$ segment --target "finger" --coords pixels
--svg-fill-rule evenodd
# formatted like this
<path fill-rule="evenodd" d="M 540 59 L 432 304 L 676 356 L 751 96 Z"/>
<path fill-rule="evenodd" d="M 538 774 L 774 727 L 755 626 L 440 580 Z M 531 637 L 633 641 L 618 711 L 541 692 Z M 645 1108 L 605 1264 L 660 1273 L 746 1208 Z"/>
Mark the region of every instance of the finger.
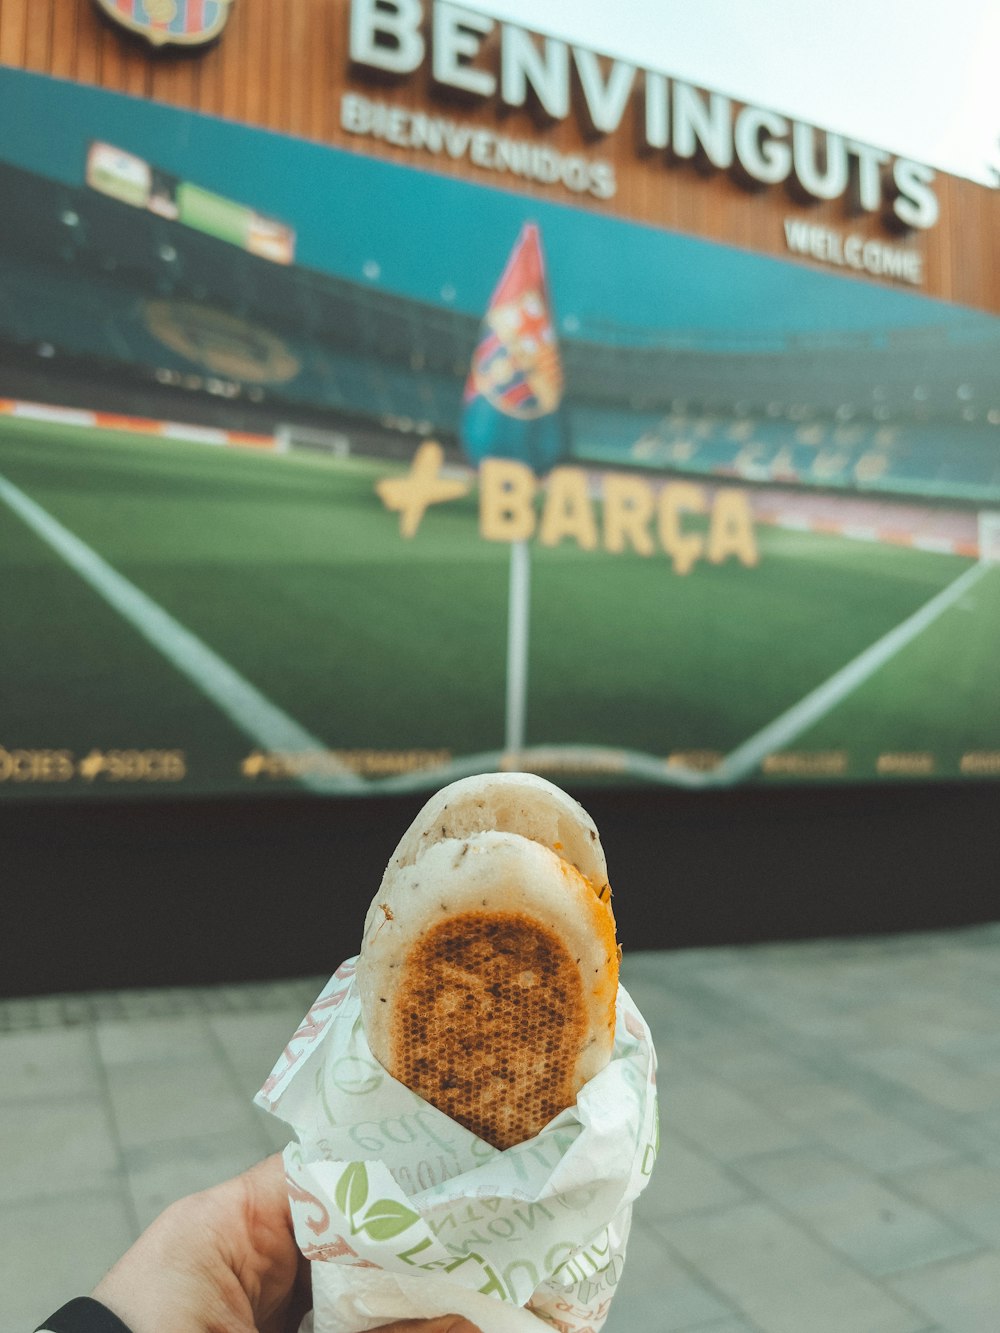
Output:
<path fill-rule="evenodd" d="M 265 1237 L 281 1235 L 290 1255 L 298 1256 L 298 1248 L 295 1242 L 286 1175 L 281 1153 L 271 1156 L 252 1167 L 227 1185 L 239 1191 L 243 1205 L 243 1213 L 247 1221 L 248 1235 L 251 1246 L 264 1244 Z"/>
<path fill-rule="evenodd" d="M 284 1316 L 284 1327 L 291 1330 L 298 1330 L 306 1314 L 313 1306 L 311 1283 L 311 1263 L 300 1254 L 298 1260 L 298 1273 L 293 1287 L 289 1304 Z"/>
<path fill-rule="evenodd" d="M 282 1153 L 275 1153 L 244 1172 L 244 1179 L 248 1182 L 263 1204 L 277 1211 L 288 1211 L 288 1202 L 285 1171 Z"/>
<path fill-rule="evenodd" d="M 302 1258 L 294 1237 L 283 1160 L 281 1154 L 274 1154 L 218 1188 L 230 1195 L 228 1231 L 220 1239 L 225 1260 L 242 1285 L 254 1314 L 255 1324 L 263 1333 L 273 1333 L 285 1327 L 288 1311 L 293 1307 L 307 1309 L 311 1303 L 308 1294 L 299 1292 Z"/>
<path fill-rule="evenodd" d="M 266 1209 L 281 1210 L 290 1219 L 284 1162 L 281 1153 L 276 1153 L 250 1169 L 244 1177 L 259 1205 Z M 427 1320 L 422 1319 L 398 1321 L 374 1331 L 374 1333 L 482 1333 L 479 1328 L 464 1317 L 457 1315 L 447 1315 Z M 300 1294 L 305 1296 L 303 1312 L 312 1304 L 309 1289 L 309 1265 L 301 1262 L 298 1285 Z M 305 1283 L 301 1282 L 305 1270 Z"/>

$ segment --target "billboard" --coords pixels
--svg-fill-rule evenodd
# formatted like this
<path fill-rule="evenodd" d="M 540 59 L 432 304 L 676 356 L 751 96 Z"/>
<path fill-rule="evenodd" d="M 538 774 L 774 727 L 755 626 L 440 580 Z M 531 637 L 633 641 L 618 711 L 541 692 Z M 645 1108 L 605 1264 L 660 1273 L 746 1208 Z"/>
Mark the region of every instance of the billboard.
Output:
<path fill-rule="evenodd" d="M 146 209 L 169 220 L 175 220 L 278 263 L 292 263 L 294 259 L 295 232 L 284 223 L 260 215 L 240 204 L 158 170 L 142 159 L 106 143 L 93 142 L 88 151 L 86 166 L 86 182 L 92 189 L 132 206 Z"/>
<path fill-rule="evenodd" d="M 896 287 L 854 278 L 849 261 L 827 272 L 539 198 L 5 68 L 0 71 L 0 292 L 0 616 L 0 800 L 310 791 L 332 795 L 421 790 L 478 769 L 529 768 L 566 783 L 657 784 L 704 790 L 737 784 L 976 780 L 1000 776 L 1000 686 L 995 668 L 1000 572 L 1000 318 L 924 297 L 902 273 Z"/>

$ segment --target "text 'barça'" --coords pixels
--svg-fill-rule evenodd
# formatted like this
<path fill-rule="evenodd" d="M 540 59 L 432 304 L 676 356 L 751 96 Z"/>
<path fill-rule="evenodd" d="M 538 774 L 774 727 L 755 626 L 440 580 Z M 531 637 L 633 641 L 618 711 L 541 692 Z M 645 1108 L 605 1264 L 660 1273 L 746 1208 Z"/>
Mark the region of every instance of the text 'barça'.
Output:
<path fill-rule="evenodd" d="M 487 540 L 511 542 L 530 540 L 535 535 L 542 546 L 556 546 L 566 539 L 574 541 L 583 549 L 620 553 L 630 550 L 647 557 L 655 553 L 657 544 L 673 563 L 674 573 L 687 574 L 698 560 L 720 563 L 732 555 L 750 568 L 760 561 L 750 507 L 744 491 L 722 488 L 711 497 L 703 486 L 689 481 L 668 482 L 657 493 L 647 480 L 635 475 L 608 472 L 600 478 L 600 515 L 590 488 L 590 475 L 581 467 L 556 467 L 547 477 L 540 518 L 534 504 L 540 486 L 530 467 L 512 460 L 488 459 L 479 467 L 480 533 Z M 707 530 L 703 532 L 693 525 L 697 516 L 707 516 Z"/>
<path fill-rule="evenodd" d="M 479 532 L 484 540 L 512 543 L 537 539 L 542 546 L 553 547 L 568 539 L 586 551 L 602 548 L 613 555 L 629 551 L 652 557 L 658 548 L 672 561 L 674 572 L 686 575 L 700 559 L 719 564 L 732 556 L 749 568 L 758 565 L 759 557 L 751 507 L 744 491 L 725 487 L 713 492 L 689 480 L 670 481 L 658 489 L 634 473 L 606 473 L 597 478 L 580 467 L 556 466 L 541 484 L 530 466 L 512 459 L 487 458 L 479 467 Z M 376 488 L 385 507 L 400 514 L 400 535 L 413 538 L 428 506 L 463 497 L 471 488 L 471 482 L 443 474 L 443 449 L 430 440 L 419 448 L 407 475 L 379 481 Z"/>

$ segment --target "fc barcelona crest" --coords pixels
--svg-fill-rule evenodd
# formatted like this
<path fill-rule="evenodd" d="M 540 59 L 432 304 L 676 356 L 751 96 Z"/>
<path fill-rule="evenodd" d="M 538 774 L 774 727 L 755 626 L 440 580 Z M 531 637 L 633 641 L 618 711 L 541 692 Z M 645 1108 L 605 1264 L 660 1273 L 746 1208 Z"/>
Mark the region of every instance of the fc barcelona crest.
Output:
<path fill-rule="evenodd" d="M 119 25 L 143 37 L 156 47 L 171 44 L 192 46 L 206 44 L 220 34 L 227 21 L 232 0 L 94 0 L 103 13 Z"/>
<path fill-rule="evenodd" d="M 563 381 L 559 352 L 550 309 L 538 226 L 525 225 L 492 297 L 480 330 L 480 340 L 474 353 L 466 391 L 467 401 L 479 395 L 508 417 L 530 420 L 556 412 L 562 397 Z"/>

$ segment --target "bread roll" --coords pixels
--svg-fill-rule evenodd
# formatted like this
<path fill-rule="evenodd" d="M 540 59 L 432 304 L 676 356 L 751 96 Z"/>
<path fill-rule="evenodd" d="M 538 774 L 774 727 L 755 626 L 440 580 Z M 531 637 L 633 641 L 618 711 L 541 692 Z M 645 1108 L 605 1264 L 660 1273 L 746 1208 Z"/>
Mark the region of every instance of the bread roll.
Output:
<path fill-rule="evenodd" d="M 503 1149 L 533 1136 L 558 1113 L 575 1102 L 579 1089 L 609 1061 L 613 1043 L 619 956 L 604 857 L 595 825 L 580 805 L 550 783 L 528 774 L 495 774 L 464 779 L 442 790 L 429 800 L 397 847 L 367 916 L 357 973 L 365 1031 L 372 1053 L 393 1076 L 489 1143 Z"/>

